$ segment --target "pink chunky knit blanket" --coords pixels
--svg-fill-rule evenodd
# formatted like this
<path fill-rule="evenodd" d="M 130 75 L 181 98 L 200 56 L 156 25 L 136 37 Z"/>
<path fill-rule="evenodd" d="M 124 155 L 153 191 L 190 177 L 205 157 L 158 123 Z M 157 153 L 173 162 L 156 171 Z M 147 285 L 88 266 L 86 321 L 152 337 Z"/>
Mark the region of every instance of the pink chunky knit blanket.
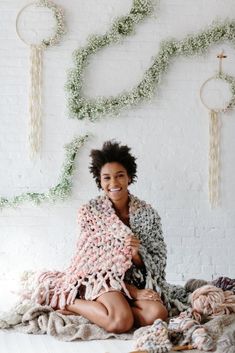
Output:
<path fill-rule="evenodd" d="M 122 222 L 115 213 L 110 200 L 104 196 L 100 196 L 81 208 L 78 213 L 78 221 L 81 227 L 81 233 L 77 243 L 77 251 L 71 262 L 71 264 L 64 272 L 52 271 L 44 272 L 39 276 L 37 288 L 33 295 L 33 299 L 37 302 L 44 305 L 49 305 L 53 308 L 63 308 L 67 305 L 73 303 L 78 293 L 79 288 L 81 285 L 85 286 L 85 299 L 92 300 L 96 298 L 103 291 L 107 291 L 111 288 L 118 290 L 123 290 L 129 297 L 129 294 L 124 283 L 124 277 L 126 272 L 132 265 L 130 250 L 125 245 L 125 238 L 132 233 L 131 229 Z"/>

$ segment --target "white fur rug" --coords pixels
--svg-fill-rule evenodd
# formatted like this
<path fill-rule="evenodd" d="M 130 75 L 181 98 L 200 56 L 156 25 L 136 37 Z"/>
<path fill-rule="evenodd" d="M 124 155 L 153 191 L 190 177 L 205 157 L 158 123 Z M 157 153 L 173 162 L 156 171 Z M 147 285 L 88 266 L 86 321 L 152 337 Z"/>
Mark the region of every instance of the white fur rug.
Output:
<path fill-rule="evenodd" d="M 52 336 L 59 340 L 64 341 L 85 340 L 106 339 L 112 337 L 124 340 L 133 339 L 133 332 L 122 334 L 115 334 L 109 333 L 79 316 L 72 315 L 70 316 L 63 315 L 53 310 L 49 307 L 37 305 L 30 302 L 16 304 L 10 311 L 0 314 L 0 328 L 7 330 L 16 330 L 14 331 L 30 334 L 47 334 Z M 219 316 L 205 324 L 205 326 L 210 334 L 217 344 L 217 353 L 235 353 L 235 314 Z M 195 353 L 200 351 L 194 350 L 193 352 Z"/>

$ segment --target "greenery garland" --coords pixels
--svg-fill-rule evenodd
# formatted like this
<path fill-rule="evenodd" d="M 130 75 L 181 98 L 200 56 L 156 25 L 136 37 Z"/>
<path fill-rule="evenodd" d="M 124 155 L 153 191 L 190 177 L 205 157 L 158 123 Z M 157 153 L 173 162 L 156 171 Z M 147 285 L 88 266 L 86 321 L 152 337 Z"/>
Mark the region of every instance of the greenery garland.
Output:
<path fill-rule="evenodd" d="M 184 39 L 179 41 L 175 39 L 168 40 L 161 43 L 159 53 L 155 58 L 153 64 L 145 71 L 143 79 L 138 85 L 128 92 L 124 92 L 116 96 L 104 97 L 100 97 L 96 99 L 87 99 L 82 96 L 83 72 L 89 62 L 89 56 L 96 53 L 101 49 L 115 42 L 120 42 L 124 36 L 131 34 L 135 25 L 142 19 L 151 13 L 152 9 L 151 5 L 151 1 L 138 0 L 133 2 L 133 6 L 129 14 L 116 20 L 110 29 L 106 34 L 93 36 L 89 38 L 87 46 L 80 48 L 74 52 L 74 58 L 75 68 L 70 70 L 66 87 L 68 94 L 68 103 L 69 113 L 71 117 L 79 119 L 87 118 L 92 121 L 98 120 L 101 116 L 109 114 L 117 114 L 124 108 L 129 107 L 152 97 L 156 88 L 160 83 L 162 76 L 167 70 L 171 60 L 177 56 L 189 56 L 205 52 L 211 45 L 226 41 L 235 42 L 235 20 L 229 20 L 213 23 L 210 27 L 195 35 L 189 35 Z"/>
<path fill-rule="evenodd" d="M 132 7 L 128 15 L 117 18 L 114 22 L 109 30 L 103 35 L 93 35 L 89 37 L 87 46 L 79 49 L 73 53 L 75 65 L 75 69 L 70 70 L 68 77 L 68 81 L 66 85 L 66 89 L 69 94 L 69 102 L 68 104 L 71 117 L 75 117 L 79 119 L 89 118 L 91 120 L 97 120 L 98 115 L 103 115 L 108 113 L 117 112 L 121 109 L 121 106 L 125 106 L 125 95 L 120 95 L 114 99 L 113 97 L 107 98 L 102 97 L 95 100 L 88 100 L 82 97 L 81 96 L 83 72 L 88 64 L 89 56 L 96 53 L 101 49 L 108 46 L 113 43 L 117 43 L 121 42 L 123 38 L 133 33 L 135 26 L 142 20 L 153 12 L 153 5 L 154 1 L 150 0 L 133 0 Z M 128 102 L 128 106 L 133 103 Z"/>
<path fill-rule="evenodd" d="M 54 17 L 56 21 L 56 30 L 53 36 L 47 39 L 42 40 L 41 45 L 44 48 L 48 48 L 46 47 L 52 46 L 58 43 L 61 37 L 66 33 L 65 26 L 64 13 L 62 9 L 50 0 L 38 0 L 40 1 L 36 4 L 41 7 L 46 7 L 52 10 Z"/>
<path fill-rule="evenodd" d="M 222 112 L 225 112 L 229 110 L 234 108 L 235 106 L 235 80 L 233 76 L 226 74 L 222 72 L 220 72 L 214 77 L 217 79 L 219 79 L 228 83 L 231 93 L 232 96 L 230 100 L 227 104 L 225 108 L 221 109 Z"/>
<path fill-rule="evenodd" d="M 24 202 L 32 202 L 37 205 L 45 201 L 50 201 L 63 200 L 68 197 L 71 193 L 72 185 L 72 179 L 73 173 L 75 169 L 75 159 L 78 151 L 86 141 L 89 135 L 84 135 L 86 136 L 75 137 L 72 142 L 71 142 L 65 146 L 66 154 L 58 184 L 50 188 L 47 192 L 43 193 L 31 192 L 27 192 L 14 197 L 11 200 L 0 196 L 0 208 L 9 207 L 15 207 Z"/>

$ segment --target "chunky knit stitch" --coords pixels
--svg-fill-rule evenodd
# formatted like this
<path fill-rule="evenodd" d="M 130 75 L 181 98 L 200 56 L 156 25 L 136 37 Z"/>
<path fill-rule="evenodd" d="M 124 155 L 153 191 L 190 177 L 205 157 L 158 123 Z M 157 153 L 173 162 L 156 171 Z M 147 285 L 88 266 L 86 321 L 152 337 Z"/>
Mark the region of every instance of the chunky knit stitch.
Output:
<path fill-rule="evenodd" d="M 209 351 L 215 348 L 215 343 L 205 327 L 193 318 L 192 309 L 188 309 L 187 311 L 183 312 L 177 317 L 170 319 L 168 326 L 169 336 L 172 342 L 178 342 L 175 340 L 181 341 L 181 346 L 189 345 L 200 350 Z"/>
<path fill-rule="evenodd" d="M 158 319 L 154 321 L 154 322 L 151 326 L 147 326 L 143 327 L 135 332 L 134 334 L 135 344 L 134 348 L 139 351 L 146 351 L 149 353 L 165 353 L 169 352 L 172 347 L 172 345 L 170 341 L 169 342 L 167 326 L 166 322 L 165 322 L 160 319 Z"/>
<path fill-rule="evenodd" d="M 129 219 L 130 227 L 126 226 L 117 216 L 111 202 L 107 196 L 103 195 L 92 200 L 87 204 L 80 208 L 78 215 L 78 221 L 81 227 L 81 233 L 78 240 L 76 253 L 72 260 L 71 265 L 63 272 L 55 271 L 43 272 L 38 279 L 38 285 L 32 297 L 39 303 L 45 305 L 49 305 L 54 308 L 64 308 L 65 306 L 73 303 L 78 293 L 80 285 L 85 286 L 85 299 L 89 300 L 93 300 L 103 291 L 107 291 L 111 288 L 124 291 L 128 297 L 131 297 L 125 286 L 124 280 L 130 284 L 132 283 L 139 287 L 152 288 L 159 291 L 164 288 L 165 282 L 166 248 L 162 234 L 160 218 L 157 212 L 149 205 L 130 194 L 129 211 Z M 138 268 L 133 265 L 131 259 L 131 252 L 125 245 L 125 238 L 133 233 L 141 242 L 139 252 L 145 265 L 143 269 Z"/>

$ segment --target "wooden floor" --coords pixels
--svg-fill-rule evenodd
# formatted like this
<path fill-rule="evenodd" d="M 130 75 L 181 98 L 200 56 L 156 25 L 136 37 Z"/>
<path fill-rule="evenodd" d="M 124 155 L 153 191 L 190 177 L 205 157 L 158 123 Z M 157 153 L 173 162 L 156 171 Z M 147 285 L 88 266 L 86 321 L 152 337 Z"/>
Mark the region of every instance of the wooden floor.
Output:
<path fill-rule="evenodd" d="M 127 353 L 133 350 L 133 341 L 126 341 L 111 339 L 106 340 L 86 341 L 62 342 L 52 337 L 45 335 L 30 335 L 0 330 L 0 353 Z M 12 288 L 14 290 L 12 283 L 0 282 L 0 311 L 7 311 L 17 300 L 16 294 L 11 293 Z"/>

